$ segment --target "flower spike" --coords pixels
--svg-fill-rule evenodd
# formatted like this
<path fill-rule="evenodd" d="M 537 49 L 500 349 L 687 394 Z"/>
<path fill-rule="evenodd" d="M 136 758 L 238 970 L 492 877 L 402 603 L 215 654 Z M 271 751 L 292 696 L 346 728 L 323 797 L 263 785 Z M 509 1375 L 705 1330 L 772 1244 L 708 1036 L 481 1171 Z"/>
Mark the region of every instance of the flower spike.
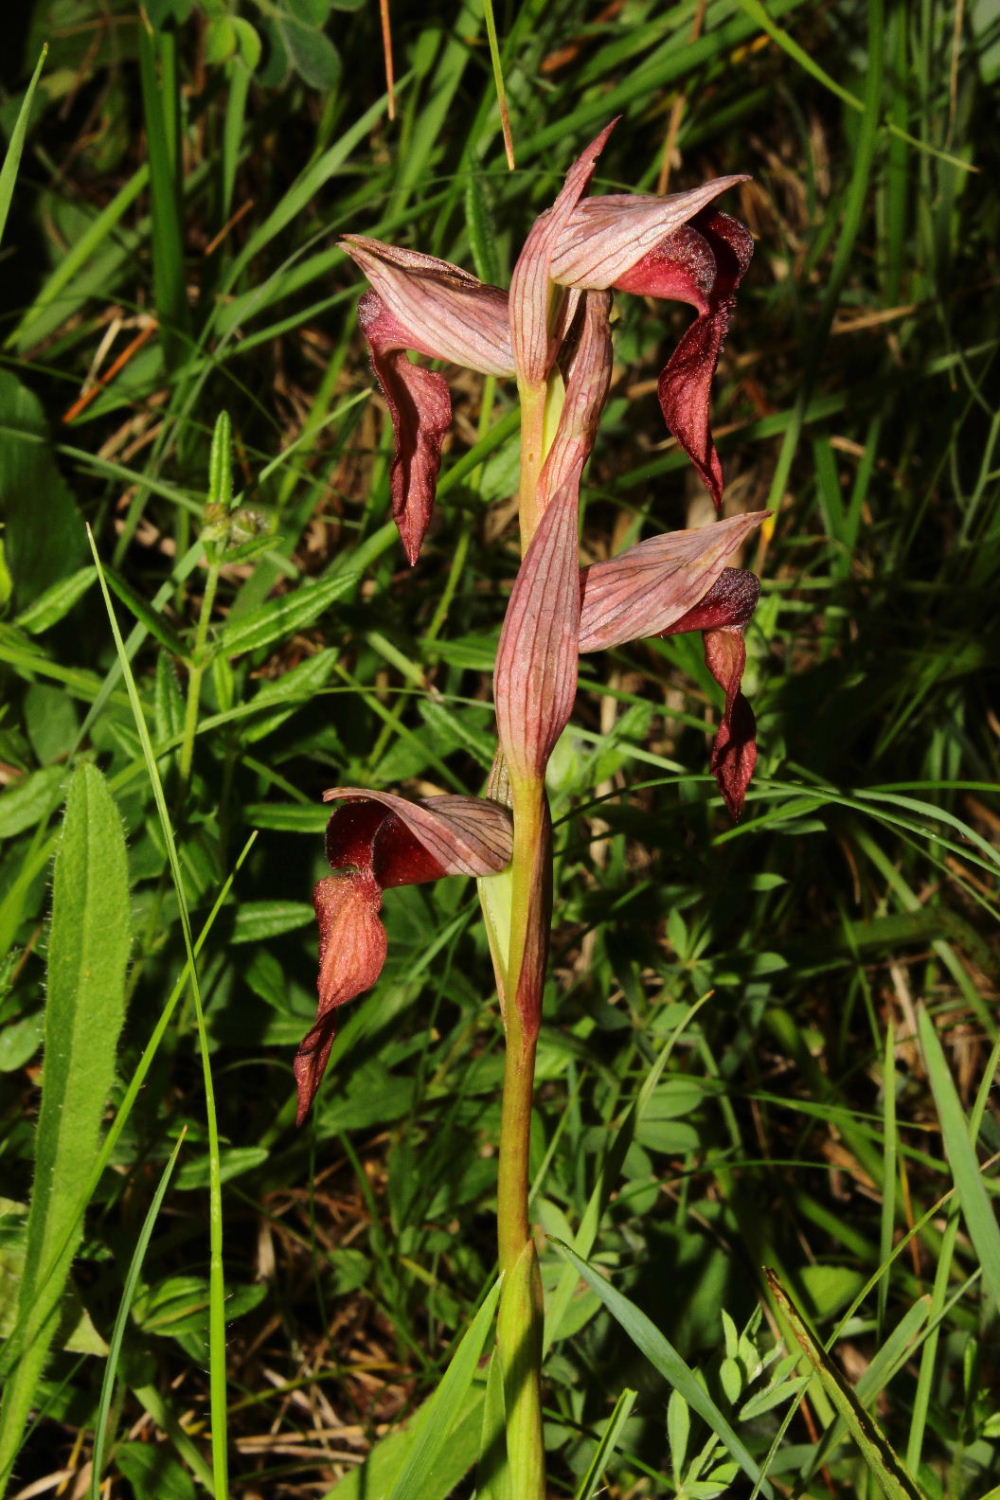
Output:
<path fill-rule="evenodd" d="M 557 254 L 573 212 L 588 187 L 599 157 L 618 119 L 611 122 L 590 144 L 571 167 L 553 206 L 538 218 L 529 233 L 513 271 L 510 301 L 513 345 L 519 379 L 530 386 L 542 385 L 554 366 L 560 340 L 575 312 L 575 298 L 560 310 L 552 305 L 552 258 Z"/>

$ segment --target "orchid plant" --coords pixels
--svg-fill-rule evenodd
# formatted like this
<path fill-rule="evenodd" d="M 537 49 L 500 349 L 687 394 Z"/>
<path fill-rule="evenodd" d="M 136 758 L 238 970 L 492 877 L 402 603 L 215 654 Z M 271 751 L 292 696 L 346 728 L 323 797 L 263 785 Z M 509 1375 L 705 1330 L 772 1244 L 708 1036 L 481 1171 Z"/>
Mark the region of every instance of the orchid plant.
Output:
<path fill-rule="evenodd" d="M 754 717 L 739 689 L 745 661 L 744 632 L 759 597 L 756 577 L 726 564 L 765 517 L 749 513 L 641 541 L 618 557 L 581 569 L 577 550 L 581 475 L 591 453 L 612 377 L 611 306 L 613 289 L 690 303 L 697 313 L 659 377 L 658 396 L 667 427 L 691 459 L 721 511 L 723 478 L 709 423 L 711 385 L 753 243 L 747 227 L 713 206 L 720 195 L 745 178 L 730 175 L 671 196 L 586 195 L 609 125 L 574 163 L 553 206 L 536 219 L 515 266 L 509 294 L 440 259 L 351 234 L 343 246 L 371 282 L 358 311 L 393 425 L 392 508 L 408 558 L 415 564 L 430 521 L 452 401 L 446 376 L 411 361 L 410 352 L 516 380 L 522 419 L 519 501 L 522 560 L 503 623 L 493 681 L 499 746 L 486 797 L 434 796 L 419 801 L 355 787 L 334 787 L 324 798 L 339 804 L 328 825 L 325 848 L 333 872 L 314 892 L 320 937 L 319 1013 L 295 1060 L 300 1122 L 308 1115 L 329 1058 L 338 1007 L 375 984 L 386 957 L 387 937 L 379 915 L 386 888 L 458 874 L 477 876 L 506 1038 L 498 1187 L 499 1264 L 504 1278 L 496 1342 L 503 1376 L 510 1483 L 519 1500 L 542 1500 L 545 1490 L 540 1383 L 543 1307 L 536 1251 L 529 1218 L 529 1136 L 536 1046 L 540 1028 L 552 902 L 552 836 L 545 782 L 548 760 L 573 711 L 580 655 L 646 637 L 701 631 L 708 665 L 726 697 L 710 763 L 730 814 L 739 817 L 756 758 Z"/>

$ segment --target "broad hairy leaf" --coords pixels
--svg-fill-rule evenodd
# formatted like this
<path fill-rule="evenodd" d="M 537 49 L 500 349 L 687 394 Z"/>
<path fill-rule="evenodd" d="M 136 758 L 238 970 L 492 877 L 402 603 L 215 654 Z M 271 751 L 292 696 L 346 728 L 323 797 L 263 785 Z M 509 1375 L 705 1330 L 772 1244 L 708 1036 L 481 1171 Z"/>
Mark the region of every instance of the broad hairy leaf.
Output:
<path fill-rule="evenodd" d="M 99 1127 L 114 1076 L 116 1045 L 124 1013 L 124 982 L 131 935 L 125 845 L 119 812 L 98 769 L 85 763 L 75 772 L 68 795 L 65 822 L 56 857 L 50 939 L 42 1101 L 36 1138 L 35 1171 L 17 1329 L 5 1347 L 0 1364 L 7 1388 L 0 1424 L 0 1484 L 8 1476 L 58 1322 L 60 1300 L 81 1234 L 89 1178 L 99 1149 Z"/>

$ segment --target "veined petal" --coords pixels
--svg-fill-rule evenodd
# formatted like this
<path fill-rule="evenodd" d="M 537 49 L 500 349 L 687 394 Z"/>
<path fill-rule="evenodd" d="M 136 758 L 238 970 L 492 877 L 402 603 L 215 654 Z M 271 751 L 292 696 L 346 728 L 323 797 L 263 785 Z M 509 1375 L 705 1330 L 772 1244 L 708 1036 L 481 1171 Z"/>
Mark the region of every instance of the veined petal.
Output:
<path fill-rule="evenodd" d="M 593 564 L 584 570 L 579 647 L 581 653 L 610 648 L 636 639 L 668 633 L 702 603 L 724 571 L 726 561 L 770 513 L 756 511 L 690 530 L 675 531 L 643 541 L 610 561 Z M 685 630 L 709 627 L 687 623 L 680 627 Z"/>
<path fill-rule="evenodd" d="M 510 295 L 510 314 L 513 348 L 518 377 L 528 385 L 539 386 L 545 381 L 555 361 L 559 342 L 559 334 L 573 314 L 573 307 L 561 310 L 552 303 L 551 258 L 561 241 L 567 223 L 588 187 L 599 157 L 617 121 L 605 128 L 572 165 L 554 204 L 535 221 L 514 267 Z"/>
<path fill-rule="evenodd" d="M 343 248 L 359 265 L 394 321 L 401 347 L 489 374 L 509 376 L 515 373 L 506 294 L 447 261 L 351 234 L 340 241 Z"/>
<path fill-rule="evenodd" d="M 411 566 L 416 562 L 430 520 L 441 460 L 442 443 L 451 423 L 452 408 L 449 387 L 443 375 L 414 365 L 400 345 L 402 329 L 375 292 L 368 292 L 359 303 L 359 320 L 370 345 L 375 373 L 389 408 L 395 440 L 395 452 L 391 469 L 392 511 Z"/>
<path fill-rule="evenodd" d="M 554 745 L 572 712 L 577 687 L 580 604 L 577 527 L 578 509 L 578 481 L 570 481 L 551 497 L 521 565 L 507 609 L 498 650 L 494 689 L 499 739 L 512 779 L 534 780 L 542 775 Z"/>
<path fill-rule="evenodd" d="M 633 194 L 606 195 L 582 200 L 570 215 L 550 260 L 551 279 L 569 286 L 603 290 L 618 285 L 636 264 L 729 188 L 747 179 L 746 175 L 731 175 L 710 181 L 684 192 L 661 197 Z"/>
<path fill-rule="evenodd" d="M 486 798 L 446 795 L 413 801 L 389 793 L 353 787 L 337 787 L 324 792 L 324 801 L 341 801 L 346 804 L 332 816 L 327 832 L 327 855 L 335 869 L 351 863 L 370 869 L 381 888 L 420 883 L 453 874 L 482 876 L 501 872 L 510 861 L 512 844 L 511 817 L 508 808 Z"/>
<path fill-rule="evenodd" d="M 293 1064 L 298 1091 L 297 1125 L 301 1125 L 308 1114 L 326 1068 L 335 1035 L 334 1013 L 338 1007 L 374 985 L 384 965 L 387 951 L 387 936 L 379 917 L 381 893 L 370 873 L 361 871 L 330 876 L 318 883 L 313 896 L 320 932 L 319 1002 L 317 1020 L 300 1045 Z"/>

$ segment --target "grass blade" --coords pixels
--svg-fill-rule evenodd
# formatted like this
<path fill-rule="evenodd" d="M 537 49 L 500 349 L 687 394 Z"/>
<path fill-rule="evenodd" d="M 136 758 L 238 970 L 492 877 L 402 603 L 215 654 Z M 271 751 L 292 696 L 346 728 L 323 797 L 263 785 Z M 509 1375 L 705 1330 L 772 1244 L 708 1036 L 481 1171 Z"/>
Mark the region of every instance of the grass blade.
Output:
<path fill-rule="evenodd" d="M 177 898 L 197 1022 L 202 1060 L 210 1165 L 209 1212 L 210 1246 L 210 1398 L 214 1486 L 218 1500 L 225 1500 L 228 1495 L 228 1471 L 226 1413 L 226 1358 L 225 1291 L 223 1277 L 221 1183 L 218 1126 L 206 1028 L 191 925 L 176 843 L 152 743 L 135 680 L 114 611 L 101 561 L 89 527 L 88 534 L 121 669 L 125 680 L 168 855 L 168 861 Z"/>
<path fill-rule="evenodd" d="M 48 52 L 48 44 L 43 47 L 17 116 L 0 173 L 0 241 L 2 241 L 24 145 L 33 99 Z"/>
<path fill-rule="evenodd" d="M 626 1388 L 621 1393 L 609 1418 L 591 1463 L 577 1491 L 575 1500 L 593 1500 L 605 1468 L 629 1417 L 637 1397 L 637 1391 Z"/>
<path fill-rule="evenodd" d="M 94 1430 L 94 1444 L 91 1468 L 90 1500 L 99 1500 L 108 1420 L 114 1388 L 115 1375 L 127 1324 L 144 1258 L 186 1134 L 183 1129 L 166 1163 L 141 1228 L 126 1276 L 111 1338 Z M 211 1474 L 206 1469 L 198 1475 L 208 1490 L 212 1492 Z"/>
<path fill-rule="evenodd" d="M 981 1174 L 960 1100 L 933 1023 L 925 1009 L 921 1008 L 918 1014 L 919 1036 L 943 1135 L 945 1151 L 952 1168 L 962 1214 L 982 1269 L 983 1283 L 995 1307 L 1000 1306 L 1000 1233 Z"/>
<path fill-rule="evenodd" d="M 421 1412 L 420 1430 L 407 1462 L 387 1500 L 428 1500 L 428 1476 L 435 1460 L 448 1440 L 455 1417 L 472 1382 L 492 1325 L 501 1286 L 499 1278 L 484 1300 L 472 1323 L 463 1336 L 445 1374 L 434 1395 Z"/>
<path fill-rule="evenodd" d="M 726 1447 L 731 1456 L 751 1479 L 760 1483 L 761 1492 L 771 1497 L 772 1489 L 762 1478 L 759 1466 L 693 1371 L 660 1331 L 643 1312 L 619 1292 L 598 1272 L 563 1242 L 552 1240 L 601 1299 L 609 1311 L 632 1341 L 673 1389 L 677 1390 L 693 1410 L 697 1412 Z"/>
<path fill-rule="evenodd" d="M 768 1284 L 790 1327 L 795 1340 L 813 1367 L 829 1400 L 847 1426 L 870 1472 L 888 1500 L 921 1500 L 921 1494 L 911 1477 L 905 1472 L 878 1426 L 806 1326 L 772 1270 L 764 1269 Z"/>

